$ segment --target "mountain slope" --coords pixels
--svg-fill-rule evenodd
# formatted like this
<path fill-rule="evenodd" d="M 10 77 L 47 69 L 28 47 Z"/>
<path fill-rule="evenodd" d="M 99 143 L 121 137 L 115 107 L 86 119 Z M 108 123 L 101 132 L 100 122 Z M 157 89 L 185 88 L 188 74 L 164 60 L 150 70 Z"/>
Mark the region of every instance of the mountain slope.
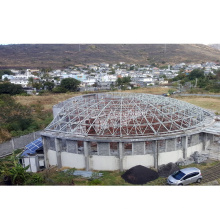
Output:
<path fill-rule="evenodd" d="M 184 62 L 194 62 L 194 63 L 210 61 L 220 61 L 220 51 L 209 46 L 198 44 L 92 44 L 80 44 L 82 45 L 74 44 L 19 44 L 17 45 L 0 45 L 0 68 L 44 68 L 42 67 L 61 68 L 70 65 L 80 64 L 99 63 L 101 62 L 114 63 L 124 62 L 129 63 L 149 64 L 156 63 L 170 64 Z"/>

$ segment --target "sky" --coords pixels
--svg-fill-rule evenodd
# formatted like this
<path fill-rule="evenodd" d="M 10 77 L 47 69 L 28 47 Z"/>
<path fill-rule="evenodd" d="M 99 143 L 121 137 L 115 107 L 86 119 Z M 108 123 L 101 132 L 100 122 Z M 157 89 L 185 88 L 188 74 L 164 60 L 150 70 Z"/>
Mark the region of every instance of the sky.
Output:
<path fill-rule="evenodd" d="M 172 0 L 110 0 L 10 0 L 2 0 L 0 4 L 1 11 L 0 16 L 0 44 L 9 44 L 56 43 L 74 44 L 93 43 L 166 43 L 194 43 L 209 44 L 220 43 L 219 30 L 219 7 L 214 0 L 205 1 L 189 0 L 180 1 Z M 65 216 L 71 218 L 70 215 L 91 218 L 95 216 L 96 219 L 112 219 L 118 216 L 122 219 L 146 219 L 146 212 L 154 217 L 166 219 L 175 217 L 175 210 L 179 210 L 178 219 L 182 219 L 189 216 L 188 212 L 181 218 L 180 214 L 184 214 L 183 209 L 190 212 L 189 207 L 194 207 L 195 212 L 190 213 L 192 218 L 201 216 L 212 219 L 218 210 L 210 196 L 216 196 L 216 189 L 200 188 L 194 187 L 181 189 L 166 187 L 89 187 L 49 187 L 43 188 L 27 187 L 0 188 L 1 195 L 5 196 L 0 203 L 2 212 L 6 212 L 18 219 L 18 215 L 25 207 L 32 219 L 38 218 L 43 215 L 51 219 Z M 37 215 L 32 216 L 33 200 L 37 201 Z M 15 212 L 11 213 L 12 208 L 2 205 L 11 204 L 16 204 Z M 210 212 L 207 202 L 212 205 Z M 50 215 L 44 210 L 51 210 Z M 189 208 L 180 209 L 184 206 Z M 20 214 L 21 219 L 25 217 Z M 202 207 L 197 209 L 197 205 Z"/>
<path fill-rule="evenodd" d="M 182 1 L 168 0 L 150 0 L 146 1 L 140 0 L 133 1 L 129 0 L 104 0 L 73 0 L 13 0 L 4 0 L 0 4 L 1 9 L 0 18 L 1 25 L 0 44 L 43 43 L 142 43 L 200 43 L 205 44 L 220 43 L 219 36 L 218 20 L 219 20 L 217 2 L 212 0 L 208 1 L 186 0 Z"/>

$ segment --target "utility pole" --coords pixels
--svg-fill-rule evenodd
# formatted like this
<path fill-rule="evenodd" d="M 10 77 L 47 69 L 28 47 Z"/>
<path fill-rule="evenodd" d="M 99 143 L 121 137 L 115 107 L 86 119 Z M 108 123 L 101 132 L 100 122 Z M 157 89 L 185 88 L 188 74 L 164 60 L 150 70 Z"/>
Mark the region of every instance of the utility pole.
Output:
<path fill-rule="evenodd" d="M 80 43 L 79 46 L 79 53 L 81 51 L 80 47 Z"/>

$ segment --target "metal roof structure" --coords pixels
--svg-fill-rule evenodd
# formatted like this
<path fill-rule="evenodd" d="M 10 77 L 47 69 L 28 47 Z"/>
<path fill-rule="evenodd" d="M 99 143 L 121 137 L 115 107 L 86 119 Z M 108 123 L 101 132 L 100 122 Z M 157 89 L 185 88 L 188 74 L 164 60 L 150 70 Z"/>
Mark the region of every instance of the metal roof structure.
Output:
<path fill-rule="evenodd" d="M 71 98 L 63 102 L 59 112 L 51 123 L 47 127 L 45 131 L 62 133 L 74 136 L 82 136 L 86 137 L 90 136 L 109 137 L 138 137 L 142 136 L 147 137 L 186 131 L 187 130 L 200 127 L 202 128 L 212 123 L 214 114 L 197 106 L 175 99 L 158 95 L 145 94 L 141 93 L 101 93 L 79 96 Z"/>
<path fill-rule="evenodd" d="M 219 136 L 220 136 L 220 121 L 216 121 L 213 125 L 209 127 L 204 129 L 204 132 L 212 134 Z"/>

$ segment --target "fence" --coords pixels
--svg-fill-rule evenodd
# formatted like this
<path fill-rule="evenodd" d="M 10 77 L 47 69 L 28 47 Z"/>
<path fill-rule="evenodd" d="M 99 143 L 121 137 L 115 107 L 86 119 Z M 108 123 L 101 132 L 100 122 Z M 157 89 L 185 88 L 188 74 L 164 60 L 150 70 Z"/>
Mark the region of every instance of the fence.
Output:
<path fill-rule="evenodd" d="M 37 131 L 23 136 L 13 138 L 9 141 L 5 142 L 1 144 L 0 145 L 0 157 L 3 157 L 12 154 L 13 151 L 17 149 L 21 149 L 25 147 L 26 145 L 42 136 L 40 134 L 41 131 Z"/>

